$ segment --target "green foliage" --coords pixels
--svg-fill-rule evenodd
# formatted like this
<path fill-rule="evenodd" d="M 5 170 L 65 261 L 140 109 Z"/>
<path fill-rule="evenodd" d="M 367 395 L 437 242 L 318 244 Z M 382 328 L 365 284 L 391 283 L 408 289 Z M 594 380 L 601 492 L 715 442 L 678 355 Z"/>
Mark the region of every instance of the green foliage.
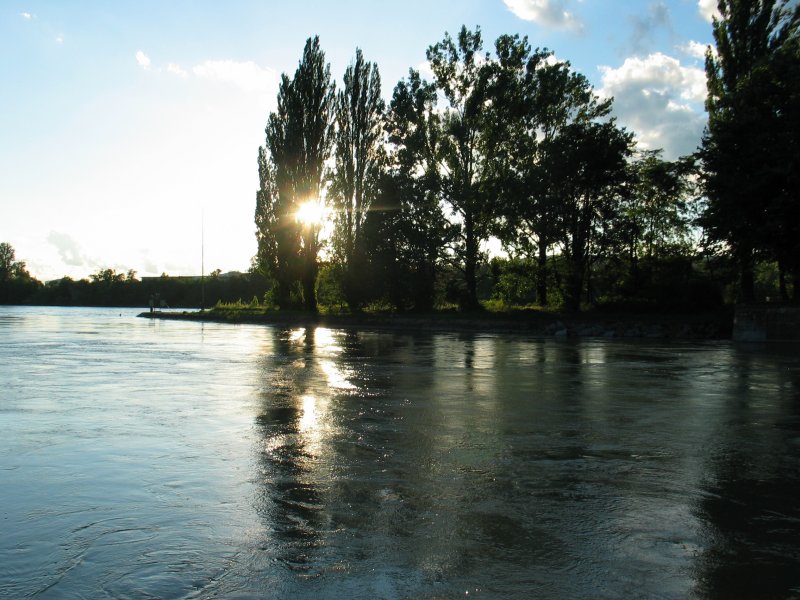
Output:
<path fill-rule="evenodd" d="M 347 307 L 347 302 L 340 283 L 341 279 L 341 267 L 338 265 L 333 265 L 329 263 L 323 263 L 321 264 L 317 283 L 317 295 L 321 311 L 325 313 L 335 313 L 344 312 Z"/>
<path fill-rule="evenodd" d="M 453 229 L 447 222 L 442 209 L 441 181 L 437 159 L 441 133 L 439 116 L 436 111 L 436 91 L 434 86 L 423 81 L 417 71 L 411 70 L 407 79 L 399 82 L 395 88 L 385 123 L 385 131 L 391 146 L 386 169 L 378 184 L 378 195 L 365 223 L 365 235 L 369 264 L 364 281 L 369 285 L 372 300 L 383 298 L 397 310 L 430 311 L 434 306 L 437 274 Z"/>
<path fill-rule="evenodd" d="M 532 49 L 524 37 L 503 35 L 496 40 L 494 55 L 483 51 L 482 32 L 462 27 L 455 39 L 449 35 L 426 50 L 434 78 L 428 83 L 414 70 L 396 85 L 388 109 L 382 104 L 377 66 L 365 60 L 360 49 L 345 73 L 343 90 L 335 97 L 317 40 L 309 40 L 295 78 L 282 77 L 277 111 L 269 117 L 266 146 L 259 151 L 260 186 L 256 208 L 259 248 L 256 267 L 276 283 L 265 304 L 292 307 L 318 297 L 325 310 L 425 310 L 445 306 L 466 310 L 489 306 L 563 305 L 572 309 L 595 303 L 672 307 L 717 306 L 731 282 L 731 261 L 724 255 L 698 254 L 694 219 L 699 207 L 694 159 L 663 160 L 658 150 L 633 155 L 633 137 L 611 118 L 612 99 L 599 99 L 586 78 L 546 49 Z M 800 217 L 797 199 L 800 59 L 797 37 L 798 10 L 781 0 L 721 0 L 722 19 L 713 26 L 720 54 L 708 56 L 710 122 L 702 153 L 703 189 L 708 197 L 702 220 L 710 247 L 728 247 L 740 264 L 752 270 L 755 257 L 775 262 L 777 273 L 760 271 L 758 287 L 788 297 L 800 280 Z M 320 193 L 319 166 L 334 142 L 327 192 L 336 214 L 329 265 L 317 265 L 318 229 L 296 223 L 297 204 Z M 510 258 L 487 263 L 481 247 L 491 234 L 499 238 Z"/>
<path fill-rule="evenodd" d="M 14 302 L 47 305 L 76 306 L 116 306 L 147 307 L 152 297 L 157 309 L 162 299 L 169 307 L 199 307 L 205 286 L 206 303 L 229 302 L 237 298 L 252 296 L 255 300 L 264 294 L 269 282 L 258 273 L 232 274 L 205 280 L 205 285 L 199 277 L 172 277 L 168 276 L 136 278 L 132 272 L 118 273 L 113 269 L 100 269 L 88 278 L 75 281 L 68 277 L 42 284 L 31 278 L 24 288 L 18 288 L 25 293 L 16 298 Z M 4 289 L 0 283 L 0 292 Z"/>
<path fill-rule="evenodd" d="M 0 246 L 0 304 L 19 304 L 29 302 L 39 291 L 43 287 L 41 282 L 32 277 L 27 270 L 25 262 L 16 260 L 15 250 L 9 243 L 3 242 Z"/>
<path fill-rule="evenodd" d="M 503 260 L 495 258 L 490 263 L 493 279 L 492 299 L 498 300 L 508 307 L 532 304 L 536 301 L 536 268 L 533 261 L 520 259 Z"/>
<path fill-rule="evenodd" d="M 740 274 L 739 298 L 744 301 L 755 300 L 754 267 L 757 259 L 764 257 L 777 259 L 781 268 L 800 278 L 800 218 L 797 200 L 800 150 L 798 135 L 800 87 L 800 7 L 790 0 L 719 0 L 721 18 L 713 22 L 717 53 L 708 52 L 706 58 L 709 122 L 700 154 L 703 164 L 703 181 L 708 202 L 701 221 L 711 242 L 721 245 L 736 258 Z"/>
<path fill-rule="evenodd" d="M 333 138 L 334 88 L 318 36 L 307 40 L 301 61 L 292 79 L 283 74 L 279 89 L 277 111 L 270 114 L 266 130 L 266 145 L 259 148 L 258 159 L 260 185 L 257 195 L 255 219 L 257 228 L 258 262 L 276 281 L 276 301 L 283 309 L 297 304 L 297 284 L 301 286 L 302 302 L 307 310 L 316 310 L 315 286 L 318 266 L 319 238 L 319 224 L 297 222 L 296 213 L 301 203 L 320 199 L 324 165 L 329 156 Z"/>
<path fill-rule="evenodd" d="M 483 44 L 480 29 L 476 28 L 474 32 L 462 27 L 455 41 L 447 33 L 442 41 L 429 47 L 426 54 L 434 75 L 434 83 L 449 103 L 441 117 L 441 135 L 436 154 L 440 167 L 442 197 L 458 220 L 453 220 L 457 233 L 452 242 L 452 249 L 463 268 L 466 288 L 465 305 L 470 308 L 478 308 L 476 273 L 481 258 L 480 244 L 488 238 L 494 214 L 492 203 L 494 196 L 489 193 L 490 170 L 488 157 L 492 154 L 492 139 L 487 121 L 489 114 L 488 78 L 490 74 L 490 55 L 482 52 Z"/>
<path fill-rule="evenodd" d="M 338 93 L 336 105 L 335 167 L 330 177 L 329 196 L 332 200 L 335 211 L 333 240 L 334 256 L 341 269 L 341 284 L 351 310 L 359 310 L 366 299 L 367 291 L 362 281 L 367 264 L 365 240 L 365 222 L 378 192 L 378 186 L 384 161 L 382 138 L 384 103 L 381 97 L 381 82 L 377 66 L 364 60 L 361 50 L 357 49 L 355 58 L 345 72 L 343 89 Z"/>

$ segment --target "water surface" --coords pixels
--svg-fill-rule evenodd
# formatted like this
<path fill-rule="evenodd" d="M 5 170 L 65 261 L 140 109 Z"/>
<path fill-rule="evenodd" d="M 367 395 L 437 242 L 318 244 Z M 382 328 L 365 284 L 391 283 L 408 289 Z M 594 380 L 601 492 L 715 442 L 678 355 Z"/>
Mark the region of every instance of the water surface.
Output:
<path fill-rule="evenodd" d="M 541 340 L 504 335 L 388 333 L 141 320 L 130 309 L 0 308 L 0 597 L 81 598 L 285 598 L 446 598 L 457 597 L 628 598 L 800 598 L 800 368 L 796 347 Z"/>

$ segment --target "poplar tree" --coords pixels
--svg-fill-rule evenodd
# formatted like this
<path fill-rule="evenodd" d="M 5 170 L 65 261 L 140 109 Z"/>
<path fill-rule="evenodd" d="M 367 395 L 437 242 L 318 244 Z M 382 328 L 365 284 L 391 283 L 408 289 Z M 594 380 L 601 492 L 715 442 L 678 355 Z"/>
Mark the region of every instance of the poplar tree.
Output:
<path fill-rule="evenodd" d="M 330 154 L 335 91 L 330 76 L 330 68 L 320 47 L 319 37 L 307 39 L 301 61 L 292 79 L 283 74 L 279 89 L 277 110 L 270 114 L 266 130 L 266 145 L 260 148 L 258 157 L 260 186 L 257 196 L 255 221 L 257 226 L 258 261 L 276 282 L 276 301 L 283 309 L 296 303 L 301 295 L 304 308 L 316 311 L 315 287 L 318 268 L 319 236 L 320 223 L 299 224 L 297 220 L 297 210 L 303 202 L 319 200 L 323 183 L 324 164 Z"/>
<path fill-rule="evenodd" d="M 335 212 L 333 241 L 336 260 L 342 272 L 343 291 L 351 310 L 358 310 L 365 299 L 363 276 L 366 265 L 366 252 L 364 236 L 364 228 L 368 213 L 376 196 L 384 157 L 382 141 L 384 103 L 381 97 L 381 81 L 377 65 L 365 60 L 361 50 L 357 48 L 355 59 L 346 69 L 343 88 L 338 94 L 336 101 L 335 167 L 332 173 L 329 193 Z"/>

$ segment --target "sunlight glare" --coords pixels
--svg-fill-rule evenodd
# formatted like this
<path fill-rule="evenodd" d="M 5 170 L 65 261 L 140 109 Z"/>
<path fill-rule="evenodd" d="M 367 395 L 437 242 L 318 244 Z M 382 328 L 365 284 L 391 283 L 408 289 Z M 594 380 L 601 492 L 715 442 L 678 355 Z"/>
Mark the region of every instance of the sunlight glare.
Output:
<path fill-rule="evenodd" d="M 327 209 L 322 201 L 318 200 L 310 200 L 300 204 L 296 213 L 296 219 L 304 225 L 320 225 L 325 221 L 327 213 Z"/>

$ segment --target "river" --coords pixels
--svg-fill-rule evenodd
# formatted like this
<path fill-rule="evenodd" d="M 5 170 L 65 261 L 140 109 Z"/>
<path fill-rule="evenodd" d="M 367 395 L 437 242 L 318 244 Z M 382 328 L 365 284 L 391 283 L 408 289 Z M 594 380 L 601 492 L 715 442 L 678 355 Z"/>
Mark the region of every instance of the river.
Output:
<path fill-rule="evenodd" d="M 0 598 L 80 598 L 800 598 L 800 360 L 797 347 L 735 344 L 544 340 L 512 335 L 366 332 L 136 319 L 132 309 L 0 307 Z"/>

